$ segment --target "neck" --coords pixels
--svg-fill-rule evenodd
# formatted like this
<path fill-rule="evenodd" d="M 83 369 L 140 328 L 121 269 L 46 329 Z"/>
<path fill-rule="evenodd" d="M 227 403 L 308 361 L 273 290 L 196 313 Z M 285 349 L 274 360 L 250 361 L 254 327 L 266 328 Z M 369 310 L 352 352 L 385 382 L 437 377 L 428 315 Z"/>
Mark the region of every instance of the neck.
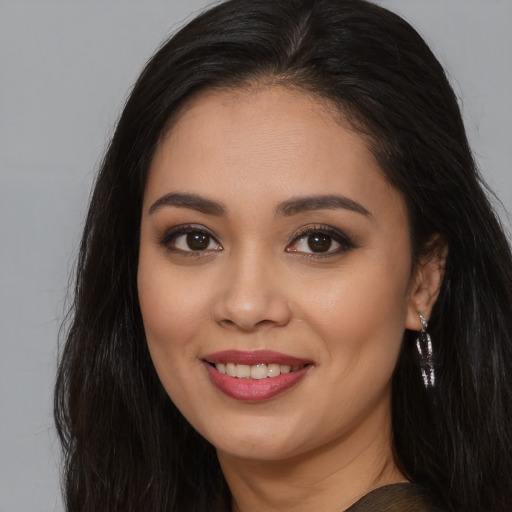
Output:
<path fill-rule="evenodd" d="M 388 420 L 386 429 L 378 429 L 359 425 L 355 430 L 317 449 L 281 460 L 250 460 L 238 458 L 219 452 L 218 457 L 233 498 L 233 512 L 284 512 L 288 511 L 303 512 L 314 510 L 325 512 L 339 512 L 346 509 L 370 491 L 384 485 L 406 481 L 394 462 L 392 448 L 391 422 Z"/>

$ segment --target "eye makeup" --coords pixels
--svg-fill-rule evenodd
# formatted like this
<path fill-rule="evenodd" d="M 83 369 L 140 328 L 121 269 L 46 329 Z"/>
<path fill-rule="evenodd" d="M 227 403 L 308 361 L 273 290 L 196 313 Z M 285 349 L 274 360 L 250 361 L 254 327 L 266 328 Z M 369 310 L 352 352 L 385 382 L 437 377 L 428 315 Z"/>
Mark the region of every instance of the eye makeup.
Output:
<path fill-rule="evenodd" d="M 323 224 L 310 224 L 301 227 L 288 237 L 288 243 L 285 248 L 285 252 L 315 259 L 325 258 L 340 255 L 356 247 L 351 237 L 340 230 L 331 226 Z M 164 247 L 168 253 L 186 256 L 199 257 L 224 250 L 223 246 L 209 229 L 199 224 L 182 224 L 166 230 L 162 236 L 158 238 L 158 244 Z"/>
<path fill-rule="evenodd" d="M 158 239 L 158 243 L 165 248 L 168 252 L 187 256 L 198 257 L 214 251 L 221 251 L 223 248 L 210 231 L 202 225 L 194 224 L 184 224 L 172 228 L 166 231 L 162 237 Z"/>
<path fill-rule="evenodd" d="M 286 252 L 293 253 L 299 253 L 305 257 L 314 258 L 325 258 L 339 255 L 357 247 L 352 239 L 345 233 L 331 226 L 322 224 L 314 224 L 301 227 L 290 236 L 291 243 L 286 248 Z"/>

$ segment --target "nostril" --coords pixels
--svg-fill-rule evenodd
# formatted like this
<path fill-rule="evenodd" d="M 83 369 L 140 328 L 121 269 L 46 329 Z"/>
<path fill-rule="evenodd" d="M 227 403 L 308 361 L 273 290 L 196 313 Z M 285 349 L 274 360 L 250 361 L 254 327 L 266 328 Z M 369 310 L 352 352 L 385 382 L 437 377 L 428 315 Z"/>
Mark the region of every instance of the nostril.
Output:
<path fill-rule="evenodd" d="M 272 324 L 276 323 L 270 320 L 265 319 L 260 321 L 255 324 L 255 328 L 257 326 L 263 326 L 271 324 Z"/>
<path fill-rule="evenodd" d="M 221 326 L 226 327 L 230 327 L 235 326 L 235 322 L 232 322 L 234 321 L 227 319 L 225 319 L 218 322 Z"/>
<path fill-rule="evenodd" d="M 236 321 L 228 319 L 224 319 L 217 322 L 221 327 L 228 328 L 232 329 L 235 328 L 240 330 L 249 332 L 257 329 L 261 329 L 275 325 L 276 325 L 276 322 L 266 319 L 258 321 L 254 323 L 249 321 L 241 321 L 243 320 Z"/>
<path fill-rule="evenodd" d="M 235 328 L 245 331 L 251 331 L 257 328 L 286 325 L 291 320 L 291 310 L 287 301 L 282 295 L 282 290 L 273 294 L 267 290 L 267 293 L 260 293 L 261 291 L 255 290 L 249 294 L 246 290 L 229 289 L 224 294 L 220 294 L 212 308 L 212 316 L 214 321 L 219 325 L 226 328 Z"/>

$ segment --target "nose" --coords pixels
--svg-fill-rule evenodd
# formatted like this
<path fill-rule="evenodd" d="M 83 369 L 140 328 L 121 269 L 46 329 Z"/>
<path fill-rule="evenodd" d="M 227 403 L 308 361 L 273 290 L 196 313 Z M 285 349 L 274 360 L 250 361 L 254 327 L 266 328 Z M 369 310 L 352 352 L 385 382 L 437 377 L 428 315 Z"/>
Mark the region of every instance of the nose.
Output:
<path fill-rule="evenodd" d="M 237 329 L 248 332 L 269 326 L 284 326 L 289 323 L 291 316 L 290 303 L 287 296 L 285 284 L 279 278 L 277 270 L 270 260 L 254 254 L 238 258 L 227 267 L 224 273 L 223 280 L 219 287 L 219 294 L 213 308 L 213 316 L 215 321 L 223 327 Z"/>

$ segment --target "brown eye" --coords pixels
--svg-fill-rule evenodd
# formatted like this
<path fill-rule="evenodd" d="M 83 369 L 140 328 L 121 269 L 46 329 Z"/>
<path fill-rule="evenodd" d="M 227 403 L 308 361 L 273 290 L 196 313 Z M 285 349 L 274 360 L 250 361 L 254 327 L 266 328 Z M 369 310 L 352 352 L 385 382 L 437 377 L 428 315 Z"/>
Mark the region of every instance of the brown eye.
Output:
<path fill-rule="evenodd" d="M 176 229 L 166 234 L 160 242 L 163 245 L 169 250 L 172 251 L 184 253 L 194 253 L 217 251 L 222 250 L 222 246 L 217 241 L 209 232 L 186 226 L 180 226 Z"/>
<path fill-rule="evenodd" d="M 200 232 L 191 232 L 186 235 L 186 243 L 189 249 L 195 251 L 200 251 L 208 249 L 210 244 L 211 238 L 208 234 Z"/>
<path fill-rule="evenodd" d="M 286 247 L 286 252 L 293 253 L 301 253 L 305 255 L 320 257 L 335 256 L 333 255 L 342 254 L 354 248 L 355 246 L 349 237 L 341 231 L 330 226 L 316 225 L 313 225 L 304 227 L 299 230 L 291 244 Z"/>
<path fill-rule="evenodd" d="M 331 248 L 332 244 L 332 238 L 327 235 L 319 233 L 311 235 L 307 237 L 307 242 L 309 249 L 313 252 L 327 252 Z"/>

